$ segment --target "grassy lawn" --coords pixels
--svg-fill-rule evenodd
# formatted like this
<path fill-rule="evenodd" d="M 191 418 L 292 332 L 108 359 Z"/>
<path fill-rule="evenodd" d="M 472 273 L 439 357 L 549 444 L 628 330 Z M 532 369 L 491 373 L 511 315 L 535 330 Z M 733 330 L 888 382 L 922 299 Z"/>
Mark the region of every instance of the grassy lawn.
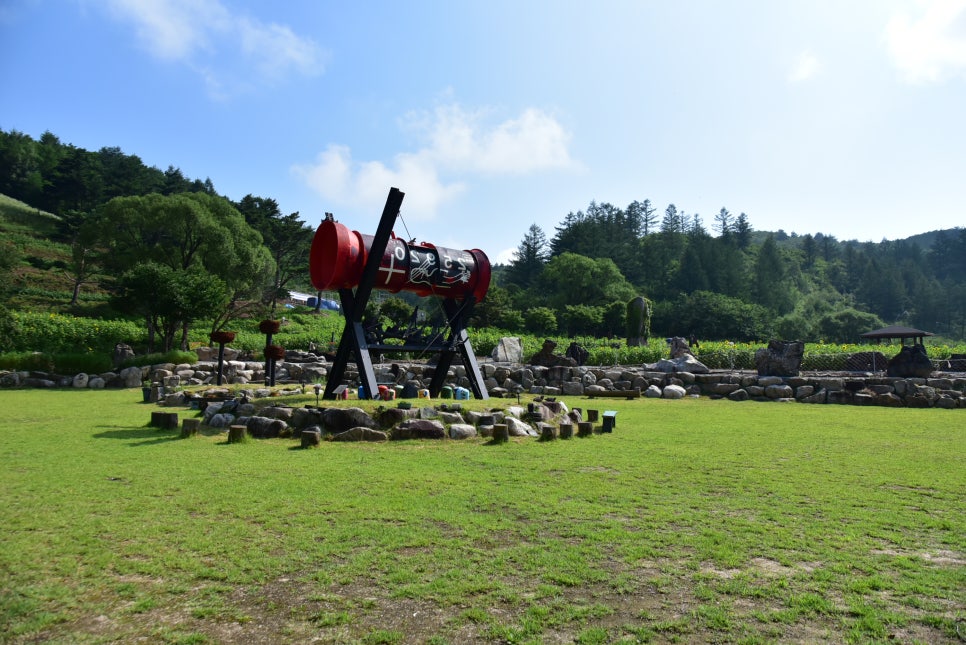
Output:
<path fill-rule="evenodd" d="M 140 391 L 0 391 L 0 642 L 333 643 L 433 643 L 844 642 L 955 643 L 966 637 L 966 415 L 961 411 L 698 401 L 566 399 L 569 406 L 619 410 L 615 434 L 552 442 L 512 439 L 509 444 L 489 445 L 483 440 L 373 444 L 324 443 L 319 449 L 299 450 L 291 439 L 227 444 L 222 434 L 180 440 L 179 433 L 144 427 L 154 407 L 139 403 Z"/>

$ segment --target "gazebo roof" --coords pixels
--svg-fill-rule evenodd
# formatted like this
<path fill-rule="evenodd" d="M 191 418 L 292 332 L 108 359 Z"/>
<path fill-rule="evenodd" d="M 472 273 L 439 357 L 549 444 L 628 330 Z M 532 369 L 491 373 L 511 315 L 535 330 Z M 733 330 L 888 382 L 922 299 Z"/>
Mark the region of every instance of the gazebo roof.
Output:
<path fill-rule="evenodd" d="M 863 338 L 879 339 L 886 338 L 918 338 L 935 335 L 932 333 L 913 328 L 893 325 L 876 330 L 864 333 L 860 335 Z"/>

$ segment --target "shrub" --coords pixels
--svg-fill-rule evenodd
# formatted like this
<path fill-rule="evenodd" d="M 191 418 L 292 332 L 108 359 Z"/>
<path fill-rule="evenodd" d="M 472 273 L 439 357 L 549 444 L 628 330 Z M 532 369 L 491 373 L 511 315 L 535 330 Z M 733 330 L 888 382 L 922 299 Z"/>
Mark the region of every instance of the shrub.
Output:
<path fill-rule="evenodd" d="M 53 357 L 49 354 L 38 352 L 7 352 L 0 355 L 0 369 L 15 371 L 52 371 L 54 367 Z"/>
<path fill-rule="evenodd" d="M 546 307 L 535 307 L 527 310 L 523 313 L 526 329 L 532 333 L 545 335 L 554 333 L 557 329 L 557 319 L 553 310 Z"/>
<path fill-rule="evenodd" d="M 111 359 L 108 355 L 100 353 L 65 353 L 52 356 L 53 371 L 59 374 L 69 375 L 81 373 L 98 374 L 111 371 L 113 367 Z"/>
<path fill-rule="evenodd" d="M 167 363 L 179 364 L 184 363 L 192 364 L 198 361 L 198 355 L 192 351 L 173 350 L 168 352 L 147 354 L 133 357 L 122 362 L 119 369 L 133 366 L 137 367 Z"/>
<path fill-rule="evenodd" d="M 13 312 L 15 323 L 12 331 L 10 349 L 16 351 L 40 351 L 54 354 L 63 353 L 85 353 L 100 352 L 111 353 L 116 343 L 125 343 L 131 345 L 140 345 L 146 341 L 146 332 L 141 324 L 124 320 L 106 320 L 83 318 L 60 314 L 45 313 Z"/>

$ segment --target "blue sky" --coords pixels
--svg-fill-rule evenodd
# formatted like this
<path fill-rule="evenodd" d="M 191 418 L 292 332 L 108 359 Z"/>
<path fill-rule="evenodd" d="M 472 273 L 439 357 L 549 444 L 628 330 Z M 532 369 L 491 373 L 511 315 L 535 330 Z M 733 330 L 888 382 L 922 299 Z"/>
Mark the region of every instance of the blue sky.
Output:
<path fill-rule="evenodd" d="M 492 260 L 507 259 L 533 222 L 549 236 L 567 213 L 585 209 L 592 200 L 621 206 L 649 198 L 661 214 L 669 203 L 701 217 L 709 231 L 720 208 L 746 213 L 753 228 L 877 241 L 966 224 L 966 0 L 691 0 L 686 2 L 529 0 L 369 2 L 214 0 L 3 0 L 0 9 L 0 128 L 39 136 L 48 129 L 66 142 L 91 150 L 113 145 L 161 169 L 176 165 L 190 178 L 211 178 L 218 192 L 236 200 L 248 194 L 271 198 L 315 227 L 327 210 L 351 228 L 372 234 L 391 185 L 406 192 L 398 234 L 454 248 L 482 248 Z"/>

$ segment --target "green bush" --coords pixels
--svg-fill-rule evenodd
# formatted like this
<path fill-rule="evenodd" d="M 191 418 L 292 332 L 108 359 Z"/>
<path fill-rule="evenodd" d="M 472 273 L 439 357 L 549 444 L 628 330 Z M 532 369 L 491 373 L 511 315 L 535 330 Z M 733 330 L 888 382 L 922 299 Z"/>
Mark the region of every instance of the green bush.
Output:
<path fill-rule="evenodd" d="M 110 354 L 117 343 L 125 343 L 131 345 L 143 345 L 146 341 L 146 332 L 143 325 L 131 321 L 90 319 L 52 313 L 13 312 L 14 326 L 10 333 L 10 351 L 39 351 L 53 354 L 66 353 L 86 353 L 103 352 Z"/>
<path fill-rule="evenodd" d="M 526 310 L 523 314 L 526 329 L 532 333 L 545 335 L 552 334 L 557 331 L 557 319 L 553 310 L 547 307 L 536 307 Z"/>
<path fill-rule="evenodd" d="M 283 321 L 281 329 L 273 338 L 273 344 L 277 344 L 289 349 L 307 350 L 311 342 L 326 347 L 333 336 L 338 343 L 344 326 L 344 318 L 338 314 L 327 312 L 320 314 L 294 311 L 278 318 Z M 261 352 L 265 346 L 266 336 L 258 330 L 259 318 L 249 318 L 241 320 L 232 320 L 224 328 L 236 332 L 236 339 L 227 346 L 244 351 Z M 192 346 L 210 346 L 209 329 L 199 324 L 191 333 L 189 337 Z"/>
<path fill-rule="evenodd" d="M 52 359 L 54 372 L 59 374 L 70 375 L 81 373 L 92 374 L 98 374 L 111 371 L 113 367 L 110 356 L 98 353 L 67 353 L 54 355 Z"/>
<path fill-rule="evenodd" d="M 153 353 L 133 357 L 122 362 L 119 369 L 133 366 L 137 367 L 167 363 L 179 364 L 184 363 L 192 364 L 198 361 L 198 355 L 193 351 L 172 350 L 164 353 Z"/>
<path fill-rule="evenodd" d="M 54 370 L 54 364 L 53 357 L 49 354 L 38 352 L 9 352 L 0 354 L 0 369 L 15 371 L 39 371 L 48 372 Z"/>

